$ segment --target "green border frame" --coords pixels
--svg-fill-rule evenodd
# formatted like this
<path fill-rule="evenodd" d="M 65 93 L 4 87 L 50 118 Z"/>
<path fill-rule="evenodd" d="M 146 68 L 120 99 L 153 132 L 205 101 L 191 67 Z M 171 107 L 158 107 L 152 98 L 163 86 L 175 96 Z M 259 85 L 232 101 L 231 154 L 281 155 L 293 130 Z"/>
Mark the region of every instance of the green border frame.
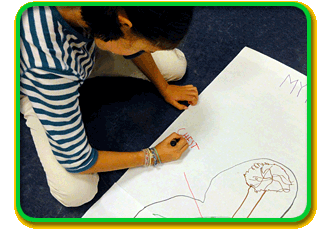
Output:
<path fill-rule="evenodd" d="M 225 223 L 247 222 L 245 223 L 261 222 L 264 226 L 264 222 L 285 223 L 298 222 L 304 219 L 310 214 L 312 207 L 312 161 L 312 154 L 315 155 L 317 153 L 312 153 L 312 119 L 316 120 L 316 118 L 312 118 L 312 100 L 315 101 L 312 97 L 312 31 L 311 15 L 307 8 L 303 5 L 297 2 L 32 2 L 26 4 L 21 7 L 17 14 L 15 22 L 15 101 L 16 105 L 15 112 L 15 192 L 15 207 L 17 215 L 29 222 L 131 222 L 135 223 L 142 222 L 154 222 L 158 223 L 173 222 L 199 223 L 208 222 L 212 223 L 217 222 Z M 34 218 L 27 215 L 23 212 L 20 203 L 20 124 L 18 120 L 20 116 L 20 68 L 19 62 L 20 58 L 20 46 L 19 42 L 20 32 L 20 22 L 22 14 L 27 8 L 34 6 L 77 6 L 80 5 L 101 5 L 120 6 L 124 5 L 141 6 L 155 5 L 166 6 L 216 6 L 290 6 L 298 8 L 303 11 L 307 19 L 307 83 L 308 87 L 307 96 L 307 180 L 308 184 L 307 191 L 307 205 L 305 210 L 302 215 L 294 218 L 202 218 L 165 218 L 161 219 L 153 218 Z"/>

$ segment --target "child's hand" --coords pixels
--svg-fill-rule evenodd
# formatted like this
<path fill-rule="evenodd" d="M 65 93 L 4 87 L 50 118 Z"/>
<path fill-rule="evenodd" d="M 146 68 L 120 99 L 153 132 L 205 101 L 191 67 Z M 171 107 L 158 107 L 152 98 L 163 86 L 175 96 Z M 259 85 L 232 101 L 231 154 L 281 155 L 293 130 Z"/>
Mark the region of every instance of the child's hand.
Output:
<path fill-rule="evenodd" d="M 189 104 L 193 106 L 197 104 L 198 98 L 198 93 L 197 88 L 192 85 L 180 86 L 172 85 L 168 85 L 168 86 L 162 93 L 162 94 L 166 101 L 172 105 L 180 110 L 188 109 L 187 108 L 187 106 L 181 104 L 177 101 L 188 101 Z"/>
<path fill-rule="evenodd" d="M 162 163 L 168 162 L 176 160 L 180 158 L 182 154 L 189 146 L 185 138 L 182 136 L 176 133 L 173 133 L 155 147 L 159 155 L 160 159 Z M 175 146 L 171 146 L 170 142 L 175 139 L 180 139 Z"/>

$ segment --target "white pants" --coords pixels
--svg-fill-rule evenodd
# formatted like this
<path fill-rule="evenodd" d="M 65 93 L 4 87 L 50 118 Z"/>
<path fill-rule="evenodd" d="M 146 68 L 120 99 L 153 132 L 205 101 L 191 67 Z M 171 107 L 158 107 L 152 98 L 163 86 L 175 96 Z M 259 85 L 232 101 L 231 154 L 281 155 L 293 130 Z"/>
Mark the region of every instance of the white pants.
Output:
<path fill-rule="evenodd" d="M 27 96 L 23 96 L 20 100 L 20 110 L 26 120 L 26 124 L 30 129 L 33 140 L 41 163 L 44 169 L 51 194 L 61 203 L 67 207 L 74 207 L 82 205 L 92 200 L 97 192 L 97 187 L 99 179 L 98 174 L 77 174 L 67 172 L 57 161 L 53 153 L 44 129 L 33 109 L 32 105 Z M 90 77 L 99 76 L 129 76 L 142 79 L 147 79 L 145 75 L 141 73 L 131 60 L 125 60 L 122 56 L 114 55 L 108 52 L 102 51 L 97 51 L 95 65 Z M 159 51 L 152 54 L 155 61 L 160 71 L 167 81 L 178 80 L 182 78 L 185 73 L 187 64 L 184 54 L 180 50 L 176 49 L 171 51 Z"/>

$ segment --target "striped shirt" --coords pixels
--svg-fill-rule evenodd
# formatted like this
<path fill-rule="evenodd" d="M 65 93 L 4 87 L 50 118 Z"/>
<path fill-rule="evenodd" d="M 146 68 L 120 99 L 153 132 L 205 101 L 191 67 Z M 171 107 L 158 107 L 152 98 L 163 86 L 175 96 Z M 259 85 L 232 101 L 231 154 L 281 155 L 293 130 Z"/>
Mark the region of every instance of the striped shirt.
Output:
<path fill-rule="evenodd" d="M 84 171 L 88 169 L 96 162 L 98 154 L 97 150 L 91 147 L 89 143 L 85 132 L 79 105 L 79 95 L 78 90 L 92 70 L 94 62 L 95 46 L 94 40 L 85 37 L 72 28 L 62 17 L 55 7 L 36 7 L 28 8 L 23 14 L 21 19 L 20 56 L 21 94 L 27 95 L 32 104 L 34 110 L 42 124 L 46 132 L 53 153 L 60 164 L 69 172 L 76 173 Z"/>

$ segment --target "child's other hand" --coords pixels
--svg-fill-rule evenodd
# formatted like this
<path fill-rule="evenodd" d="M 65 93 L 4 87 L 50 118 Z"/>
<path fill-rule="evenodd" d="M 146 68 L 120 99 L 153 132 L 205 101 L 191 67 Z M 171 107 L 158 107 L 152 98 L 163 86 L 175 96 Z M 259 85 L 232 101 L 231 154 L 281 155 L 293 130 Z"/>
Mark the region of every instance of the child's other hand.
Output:
<path fill-rule="evenodd" d="M 191 105 L 193 106 L 197 104 L 198 98 L 198 93 L 197 88 L 192 85 L 180 86 L 172 85 L 168 85 L 168 87 L 162 93 L 162 94 L 166 101 L 172 105 L 180 110 L 188 109 L 187 108 L 187 106 L 181 104 L 177 101 L 186 101 Z"/>
<path fill-rule="evenodd" d="M 176 133 L 173 133 L 155 147 L 159 155 L 161 161 L 164 163 L 172 161 L 177 160 L 181 157 L 182 154 L 189 146 L 185 138 L 182 136 Z M 175 146 L 171 146 L 170 142 L 175 139 L 180 139 Z"/>

